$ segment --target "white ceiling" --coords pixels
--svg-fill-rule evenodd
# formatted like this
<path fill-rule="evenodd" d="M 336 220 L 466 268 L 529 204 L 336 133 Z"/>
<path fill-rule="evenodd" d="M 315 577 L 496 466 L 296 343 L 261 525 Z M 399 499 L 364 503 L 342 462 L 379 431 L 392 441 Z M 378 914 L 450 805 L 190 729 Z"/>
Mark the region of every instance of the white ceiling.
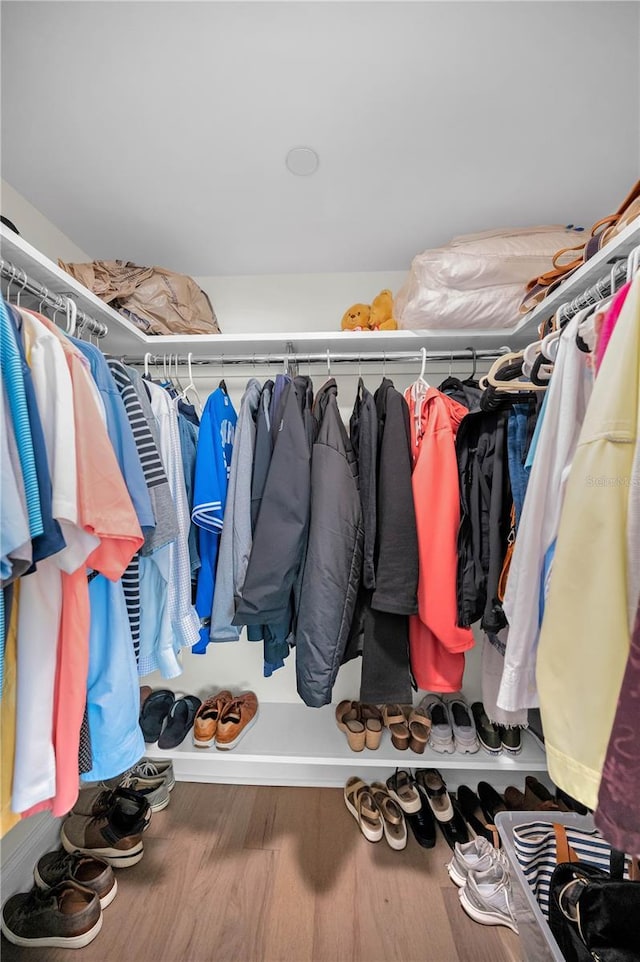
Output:
<path fill-rule="evenodd" d="M 498 226 L 556 222 L 589 224 L 618 204 L 640 169 L 639 6 L 635 3 L 117 3 L 15 2 L 2 4 L 2 176 L 93 257 L 118 257 L 169 266 L 196 275 L 315 272 L 404 269 L 417 251 L 446 241 L 454 234 Z M 313 177 L 293 177 L 283 162 L 293 145 L 311 145 L 320 155 L 320 168 Z"/>

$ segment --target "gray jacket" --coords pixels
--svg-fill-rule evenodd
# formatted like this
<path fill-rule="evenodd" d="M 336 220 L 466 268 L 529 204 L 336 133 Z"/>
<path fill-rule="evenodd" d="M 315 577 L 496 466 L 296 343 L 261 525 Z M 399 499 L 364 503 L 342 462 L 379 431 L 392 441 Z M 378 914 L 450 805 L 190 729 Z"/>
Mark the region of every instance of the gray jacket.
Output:
<path fill-rule="evenodd" d="M 356 457 L 339 413 L 336 382 L 332 378 L 319 390 L 314 407 L 314 414 L 319 423 L 317 439 L 313 448 L 311 480 L 311 510 L 307 551 L 302 586 L 296 640 L 297 644 L 296 665 L 298 692 L 307 706 L 318 707 L 330 703 L 334 683 L 346 648 L 359 587 L 363 555 L 363 524 Z"/>
<path fill-rule="evenodd" d="M 219 642 L 239 640 L 240 630 L 232 624 L 235 611 L 235 598 L 239 596 L 243 586 L 252 544 L 251 509 L 251 479 L 255 444 L 256 426 L 255 421 L 261 394 L 261 384 L 253 377 L 248 382 L 242 398 L 236 428 L 219 552 L 211 620 L 210 639 Z"/>
<path fill-rule="evenodd" d="M 233 621 L 233 625 L 281 625 L 291 617 L 292 591 L 303 559 L 310 500 L 310 455 L 305 428 L 292 381 L 288 380 L 283 389 L 271 427 L 273 449 L 254 531 L 253 544 L 241 597 Z"/>

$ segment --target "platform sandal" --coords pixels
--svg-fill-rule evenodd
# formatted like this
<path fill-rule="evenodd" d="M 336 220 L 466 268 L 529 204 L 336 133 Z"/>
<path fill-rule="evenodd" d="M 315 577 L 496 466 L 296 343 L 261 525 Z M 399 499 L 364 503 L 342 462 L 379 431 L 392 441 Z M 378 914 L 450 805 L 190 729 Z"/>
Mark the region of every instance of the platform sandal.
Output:
<path fill-rule="evenodd" d="M 360 704 L 357 717 L 365 726 L 365 744 L 367 749 L 376 750 L 379 748 L 382 736 L 383 728 L 383 716 L 382 712 L 377 706 L 368 704 Z"/>
<path fill-rule="evenodd" d="M 345 700 L 336 705 L 335 715 L 338 728 L 346 734 L 348 743 L 351 750 L 355 752 L 360 752 L 364 750 L 366 742 L 366 732 L 365 725 L 358 718 L 358 703 L 355 703 L 350 700 Z"/>
<path fill-rule="evenodd" d="M 423 754 L 427 745 L 431 728 L 431 717 L 419 706 L 412 709 L 408 720 L 409 736 L 409 749 L 418 754 Z"/>
<path fill-rule="evenodd" d="M 410 734 L 408 725 L 403 711 L 400 705 L 396 704 L 383 705 L 383 717 L 385 726 L 389 729 L 393 746 L 399 750 L 403 751 L 409 749 Z"/>

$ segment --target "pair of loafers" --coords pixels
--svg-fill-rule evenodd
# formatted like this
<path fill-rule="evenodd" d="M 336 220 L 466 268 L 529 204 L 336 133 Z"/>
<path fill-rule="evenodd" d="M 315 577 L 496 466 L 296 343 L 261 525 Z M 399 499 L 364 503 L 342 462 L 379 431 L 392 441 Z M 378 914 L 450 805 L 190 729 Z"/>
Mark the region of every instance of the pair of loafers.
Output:
<path fill-rule="evenodd" d="M 169 750 L 175 748 L 181 744 L 192 727 L 201 702 L 196 696 L 188 695 L 177 698 L 173 691 L 160 689 L 151 692 L 142 705 L 139 720 L 145 742 L 150 745 L 157 745 L 158 749 Z"/>

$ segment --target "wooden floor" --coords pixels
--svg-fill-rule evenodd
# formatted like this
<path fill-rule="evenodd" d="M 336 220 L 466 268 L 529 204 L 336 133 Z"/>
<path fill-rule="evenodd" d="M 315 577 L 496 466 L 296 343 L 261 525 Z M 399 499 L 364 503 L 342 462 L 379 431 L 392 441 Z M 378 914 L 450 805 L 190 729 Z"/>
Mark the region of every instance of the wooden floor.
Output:
<path fill-rule="evenodd" d="M 469 920 L 459 906 L 457 890 L 445 871 L 449 850 L 441 837 L 435 849 L 422 850 L 410 834 L 407 850 L 394 853 L 384 841 L 371 845 L 360 834 L 337 789 L 279 788 L 181 783 L 174 789 L 169 808 L 155 815 L 144 838 L 145 854 L 138 866 L 118 871 L 118 896 L 105 911 L 102 931 L 91 945 L 82 950 L 20 949 L 2 939 L 2 962 L 156 962 L 520 962 L 518 937 L 503 927 L 484 927 Z"/>

